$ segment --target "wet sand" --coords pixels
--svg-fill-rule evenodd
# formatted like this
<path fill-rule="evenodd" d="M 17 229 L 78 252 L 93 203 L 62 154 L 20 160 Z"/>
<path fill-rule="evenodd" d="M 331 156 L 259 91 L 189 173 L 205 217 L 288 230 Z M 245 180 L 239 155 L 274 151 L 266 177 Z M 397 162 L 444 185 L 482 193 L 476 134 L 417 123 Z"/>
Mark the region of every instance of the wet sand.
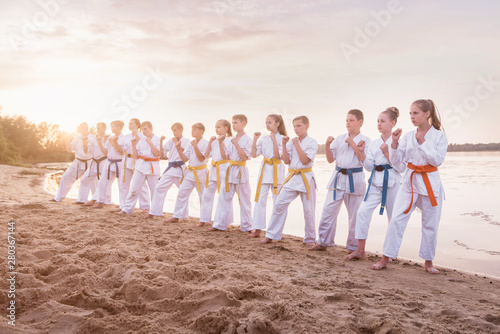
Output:
<path fill-rule="evenodd" d="M 262 246 L 233 226 L 226 232 L 210 232 L 196 226 L 196 218 L 176 224 L 165 224 L 160 218 L 145 222 L 139 209 L 131 216 L 117 216 L 112 213 L 114 205 L 97 211 L 70 204 L 75 200 L 67 199 L 60 203 L 48 202 L 52 196 L 43 189 L 43 176 L 50 170 L 0 165 L 0 212 L 3 222 L 0 250 L 0 288 L 7 292 L 7 223 L 11 218 L 16 220 L 17 275 L 16 280 L 16 328 L 8 325 L 6 306 L 9 300 L 6 293 L 0 294 L 0 301 L 4 314 L 0 323 L 0 333 L 405 333 L 500 333 L 500 280 L 441 268 L 442 275 L 429 275 L 419 262 L 397 261 L 382 271 L 371 271 L 369 266 L 379 260 L 377 256 L 370 254 L 366 260 L 347 262 L 343 259 L 348 254 L 345 248 L 335 247 L 325 252 L 309 252 L 298 237 L 285 236 L 283 241 Z"/>

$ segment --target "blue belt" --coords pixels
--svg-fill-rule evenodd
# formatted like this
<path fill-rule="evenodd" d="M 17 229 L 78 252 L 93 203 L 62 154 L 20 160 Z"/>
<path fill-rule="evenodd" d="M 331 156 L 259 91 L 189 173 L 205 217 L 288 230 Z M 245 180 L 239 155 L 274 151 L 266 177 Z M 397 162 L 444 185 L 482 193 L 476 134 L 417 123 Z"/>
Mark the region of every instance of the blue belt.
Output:
<path fill-rule="evenodd" d="M 389 169 L 392 169 L 392 166 L 389 164 L 383 164 L 385 165 L 380 165 L 374 166 L 373 170 L 372 171 L 368 182 L 368 186 L 364 201 L 366 201 L 369 192 L 373 177 L 375 171 L 384 171 L 383 188 L 382 193 L 382 197 L 381 206 L 379 214 L 383 215 L 384 210 L 386 203 L 388 185 L 389 173 Z"/>
<path fill-rule="evenodd" d="M 123 160 L 121 159 L 108 159 L 109 163 L 108 168 L 108 181 L 110 178 L 110 169 L 112 164 L 115 164 L 116 166 L 116 177 L 118 178 L 120 177 L 119 173 L 119 169 L 118 162 L 120 162 Z"/>
<path fill-rule="evenodd" d="M 350 193 L 354 193 L 354 188 L 353 173 L 361 172 L 363 171 L 363 167 L 355 168 L 348 168 L 350 169 L 343 168 L 336 166 L 336 170 L 337 172 L 334 181 L 334 186 L 333 199 L 336 200 L 336 193 L 337 187 L 336 189 L 339 172 L 340 173 L 349 175 L 348 176 L 349 180 Z"/>
<path fill-rule="evenodd" d="M 159 178 L 160 179 L 169 169 L 173 168 L 177 168 L 183 166 L 181 165 L 185 165 L 185 162 L 183 161 L 173 161 L 171 162 L 170 162 L 165 170 Z"/>

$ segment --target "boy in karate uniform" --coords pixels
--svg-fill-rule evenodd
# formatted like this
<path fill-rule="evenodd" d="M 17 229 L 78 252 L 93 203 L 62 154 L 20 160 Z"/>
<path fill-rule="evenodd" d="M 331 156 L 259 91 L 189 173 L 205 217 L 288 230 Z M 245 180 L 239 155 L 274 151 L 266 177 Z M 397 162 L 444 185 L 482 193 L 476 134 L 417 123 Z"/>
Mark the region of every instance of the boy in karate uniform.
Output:
<path fill-rule="evenodd" d="M 62 176 L 58 190 L 55 197 L 50 201 L 59 202 L 63 200 L 71 188 L 75 181 L 85 174 L 92 159 L 93 146 L 98 144 L 95 141 L 95 136 L 89 133 L 88 123 L 81 123 L 78 128 L 79 135 L 70 142 L 66 139 L 66 150 L 70 153 L 75 151 L 75 158 L 71 165 L 67 169 Z"/>
<path fill-rule="evenodd" d="M 270 243 L 274 240 L 281 240 L 282 233 L 286 219 L 289 204 L 299 195 L 303 205 L 305 225 L 305 232 L 304 243 L 309 246 L 313 245 L 316 238 L 315 231 L 315 219 L 316 185 L 314 175 L 312 168 L 314 164 L 314 159 L 318 149 L 318 145 L 316 140 L 307 135 L 307 131 L 309 127 L 309 119 L 305 116 L 298 116 L 293 121 L 294 132 L 298 136 L 289 141 L 289 136 L 283 136 L 282 141 L 283 153 L 283 162 L 289 165 L 288 175 L 274 203 L 274 206 L 265 238 L 260 243 Z"/>
<path fill-rule="evenodd" d="M 139 131 L 141 126 L 140 120 L 136 118 L 132 118 L 129 122 L 129 129 L 131 133 L 124 136 L 124 142 L 122 148 L 124 150 L 123 165 L 123 176 L 120 178 L 122 183 L 120 191 L 121 197 L 126 199 L 128 195 L 132 178 L 135 170 L 136 160 L 133 155 L 132 142 L 133 138 L 144 138 L 144 135 Z M 149 211 L 150 207 L 150 199 L 147 186 L 145 182 L 139 194 L 139 205 L 140 209 Z M 120 208 L 115 211 L 119 212 L 122 210 L 124 204 L 120 203 Z"/>
<path fill-rule="evenodd" d="M 346 120 L 346 127 L 349 133 L 338 136 L 334 141 L 333 137 L 328 137 L 326 143 L 327 148 L 326 153 L 327 161 L 331 163 L 336 160 L 336 168 L 327 186 L 328 191 L 323 210 L 318 232 L 318 243 L 309 250 L 326 250 L 326 247 L 330 247 L 335 245 L 334 241 L 338 215 L 343 201 L 348 212 L 348 235 L 346 244 L 346 248 L 353 251 L 357 250 L 357 241 L 355 237 L 356 218 L 358 209 L 362 202 L 366 187 L 363 169 L 363 163 L 366 157 L 365 149 L 370 142 L 369 138 L 360 133 L 360 130 L 364 120 L 363 113 L 357 109 L 353 109 L 348 112 Z"/>
<path fill-rule="evenodd" d="M 181 123 L 174 123 L 171 128 L 174 136 L 173 138 L 168 140 L 164 146 L 162 143 L 165 138 L 162 135 L 160 146 L 161 156 L 164 157 L 169 153 L 168 159 L 169 163 L 168 166 L 163 173 L 155 189 L 152 200 L 151 208 L 149 213 L 146 217 L 146 219 L 152 218 L 155 216 L 162 216 L 165 198 L 171 186 L 175 184 L 179 189 L 181 179 L 185 169 L 185 163 L 180 156 L 179 151 L 186 151 L 190 145 L 190 143 L 188 139 L 182 136 L 183 131 L 183 127 Z M 179 149 L 176 147 L 177 143 L 181 143 Z M 188 216 L 187 205 L 185 215 Z"/>
<path fill-rule="evenodd" d="M 186 219 L 188 210 L 189 201 L 189 197 L 193 189 L 196 187 L 201 205 L 202 197 L 206 180 L 207 172 L 207 159 L 204 155 L 208 146 L 208 142 L 203 136 L 205 129 L 204 125 L 200 123 L 197 123 L 192 126 L 192 135 L 195 139 L 191 141 L 191 145 L 185 150 L 181 146 L 182 143 L 180 141 L 175 144 L 179 155 L 183 162 L 189 162 L 189 166 L 187 167 L 187 171 L 180 181 L 181 185 L 178 194 L 172 218 L 171 218 L 165 222 L 179 222 L 179 219 Z"/>
<path fill-rule="evenodd" d="M 140 138 L 138 134 L 131 140 L 133 156 L 136 161 L 135 171 L 131 181 L 130 190 L 122 210 L 118 213 L 122 214 L 126 213 L 131 214 L 133 213 L 137 200 L 143 186 L 147 182 L 151 196 L 152 198 L 160 173 L 159 157 L 160 155 L 160 138 L 153 134 L 153 127 L 150 121 L 146 121 L 141 124 L 141 129 L 144 137 Z"/>
<path fill-rule="evenodd" d="M 108 160 L 106 162 L 103 167 L 101 178 L 98 185 L 98 198 L 97 203 L 90 208 L 102 208 L 103 204 L 107 204 L 111 202 L 111 186 L 115 179 L 118 179 L 119 199 L 120 206 L 124 205 L 125 201 L 121 191 L 122 182 L 120 182 L 120 177 L 123 173 L 123 165 L 122 161 L 124 152 L 122 148 L 124 141 L 124 135 L 122 134 L 122 130 L 124 123 L 119 120 L 111 123 L 111 128 L 114 136 L 109 137 L 104 146 L 107 151 Z"/>
<path fill-rule="evenodd" d="M 83 206 L 93 206 L 98 199 L 98 190 L 97 186 L 107 160 L 107 152 L 105 145 L 108 137 L 105 133 L 107 128 L 105 123 L 99 122 L 96 127 L 97 131 L 96 145 L 93 145 L 92 153 L 93 157 L 88 169 L 80 181 L 80 186 L 77 200 L 74 204 L 83 204 Z M 93 195 L 91 201 L 88 201 L 88 195 L 91 190 Z M 111 204 L 111 199 L 109 195 L 107 199 L 108 200 L 107 204 Z"/>

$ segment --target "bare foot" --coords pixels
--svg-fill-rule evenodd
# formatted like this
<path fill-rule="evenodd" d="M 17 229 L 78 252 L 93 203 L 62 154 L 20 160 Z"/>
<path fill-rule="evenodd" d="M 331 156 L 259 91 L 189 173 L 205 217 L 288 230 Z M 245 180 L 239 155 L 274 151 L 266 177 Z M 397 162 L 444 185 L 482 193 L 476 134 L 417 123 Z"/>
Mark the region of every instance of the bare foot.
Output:
<path fill-rule="evenodd" d="M 101 203 L 97 203 L 93 205 L 89 208 L 94 209 L 100 209 L 104 207 L 105 206 Z"/>
<path fill-rule="evenodd" d="M 145 220 L 152 219 L 156 216 L 149 214 L 148 214 L 145 216 L 144 217 Z"/>
<path fill-rule="evenodd" d="M 432 261 L 427 261 L 426 259 L 425 264 L 426 271 L 432 274 L 440 274 L 440 271 L 435 268 Z"/>
<path fill-rule="evenodd" d="M 314 251 L 326 251 L 327 248 L 318 244 L 316 244 L 314 245 L 307 250 Z"/>
<path fill-rule="evenodd" d="M 273 240 L 269 238 L 266 237 L 260 241 L 258 242 L 262 244 L 272 243 Z"/>
<path fill-rule="evenodd" d="M 215 230 L 215 232 L 219 231 L 223 231 L 224 230 L 220 230 L 214 227 L 210 227 L 209 229 L 208 227 L 208 231 L 214 232 Z"/>
<path fill-rule="evenodd" d="M 179 221 L 179 219 L 174 217 L 171 218 L 165 221 L 165 223 L 178 223 Z"/>
<path fill-rule="evenodd" d="M 247 236 L 250 238 L 256 238 L 260 236 L 261 230 L 254 230 Z"/>
<path fill-rule="evenodd" d="M 124 211 L 120 210 L 120 211 L 115 213 L 115 214 L 119 215 L 123 215 L 127 213 Z"/>
<path fill-rule="evenodd" d="M 58 202 L 54 199 L 50 199 L 49 201 L 54 202 Z"/>
<path fill-rule="evenodd" d="M 92 206 L 97 202 L 94 200 L 90 200 L 92 201 L 89 201 L 83 204 L 83 206 Z"/>
<path fill-rule="evenodd" d="M 120 208 L 117 209 L 113 211 L 117 213 L 122 211 L 122 209 Z"/>
<path fill-rule="evenodd" d="M 308 243 L 303 243 L 303 247 L 304 246 L 308 248 L 311 248 L 315 246 L 316 245 L 315 242 L 306 242 Z"/>
<path fill-rule="evenodd" d="M 198 227 L 202 227 L 206 225 L 204 224 L 208 224 L 210 223 L 201 222 L 201 221 L 195 226 Z"/>
<path fill-rule="evenodd" d="M 388 257 L 384 256 L 383 256 L 381 260 L 377 263 L 371 266 L 371 269 L 375 270 L 379 270 L 383 269 L 387 267 L 387 263 L 388 263 L 390 259 Z"/>
<path fill-rule="evenodd" d="M 361 259 L 359 260 L 365 259 L 365 253 L 361 251 L 354 251 L 346 257 L 346 260 L 348 260 Z"/>
<path fill-rule="evenodd" d="M 76 201 L 71 204 L 73 204 L 80 205 L 85 203 L 83 202 Z"/>

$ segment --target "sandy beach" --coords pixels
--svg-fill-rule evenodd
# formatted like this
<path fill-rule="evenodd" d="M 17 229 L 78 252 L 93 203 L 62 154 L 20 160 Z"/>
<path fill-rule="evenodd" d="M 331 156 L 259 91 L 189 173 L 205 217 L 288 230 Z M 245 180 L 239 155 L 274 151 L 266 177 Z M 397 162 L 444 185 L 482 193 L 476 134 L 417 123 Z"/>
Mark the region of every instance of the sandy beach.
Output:
<path fill-rule="evenodd" d="M 3 315 L 0 324 L 0 333 L 500 333 L 500 280 L 441 268 L 441 276 L 426 273 L 421 263 L 398 260 L 382 271 L 369 270 L 370 265 L 378 261 L 377 255 L 370 255 L 366 260 L 346 262 L 347 249 L 335 247 L 325 252 L 309 252 L 299 237 L 285 236 L 283 241 L 262 246 L 235 227 L 226 232 L 211 232 L 196 227 L 197 220 L 192 219 L 176 224 L 166 224 L 162 218 L 145 222 L 139 209 L 131 216 L 113 215 L 114 206 L 95 211 L 71 204 L 74 200 L 66 199 L 60 203 L 48 202 L 51 197 L 43 188 L 44 177 L 51 170 L 0 165 L 0 212 L 2 219 L 0 254 L 0 288 L 8 292 L 7 246 L 8 220 L 15 219 L 16 255 L 15 327 L 8 324 L 7 305 L 12 299 L 5 293 L 0 294 Z"/>

